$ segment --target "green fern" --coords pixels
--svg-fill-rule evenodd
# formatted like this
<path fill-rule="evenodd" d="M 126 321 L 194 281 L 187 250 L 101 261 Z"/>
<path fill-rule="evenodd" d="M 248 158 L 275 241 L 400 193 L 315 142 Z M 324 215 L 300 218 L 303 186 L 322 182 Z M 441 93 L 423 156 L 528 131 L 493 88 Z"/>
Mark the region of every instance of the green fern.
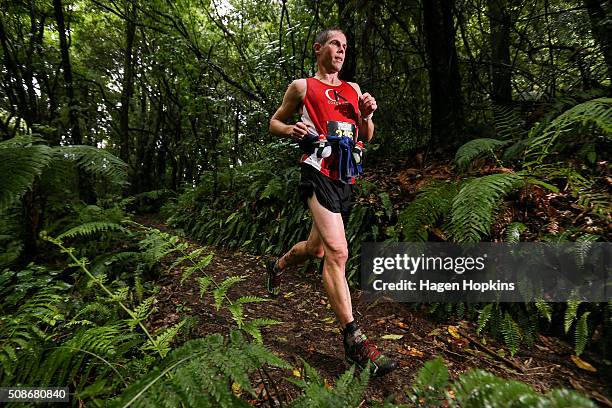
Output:
<path fill-rule="evenodd" d="M 263 318 L 259 318 L 248 321 L 242 325 L 242 330 L 253 337 L 255 341 L 260 342 L 258 343 L 263 343 L 263 339 L 262 334 L 260 328 L 273 325 L 281 324 L 282 322 L 273 319 Z"/>
<path fill-rule="evenodd" d="M 52 149 L 44 145 L 24 146 L 6 147 L 7 142 L 0 142 L 0 173 L 2 177 L 0 192 L 0 213 L 4 211 L 20 199 L 27 191 L 31 189 L 36 179 L 51 162 L 53 155 Z"/>
<path fill-rule="evenodd" d="M 461 146 L 457 151 L 455 155 L 455 162 L 460 171 L 465 171 L 474 159 L 486 155 L 490 155 L 496 158 L 494 151 L 495 152 L 508 144 L 508 141 L 501 141 L 496 139 L 484 138 L 479 139 L 475 139 L 468 142 Z"/>
<path fill-rule="evenodd" d="M 60 160 L 66 160 L 74 163 L 80 169 L 92 175 L 104 178 L 115 185 L 125 185 L 127 182 L 127 165 L 117 157 L 105 150 L 91 146 L 77 145 L 54 148 L 55 157 Z"/>
<path fill-rule="evenodd" d="M 171 349 L 170 345 L 177 335 L 182 326 L 185 324 L 185 320 L 184 320 L 172 326 L 162 330 L 156 335 L 154 339 L 149 339 L 145 345 L 144 344 L 143 350 L 150 350 L 154 351 L 159 354 L 162 358 L 166 356 Z"/>
<path fill-rule="evenodd" d="M 578 300 L 569 299 L 567 303 L 567 306 L 564 317 L 564 327 L 565 333 L 568 333 L 572 325 L 577 317 L 577 312 L 579 307 L 582 302 Z"/>
<path fill-rule="evenodd" d="M 552 321 L 552 309 L 550 305 L 546 302 L 544 300 L 538 299 L 540 300 L 536 300 L 535 305 L 539 315 L 547 319 L 549 323 Z"/>
<path fill-rule="evenodd" d="M 214 257 L 214 253 L 211 253 L 198 261 L 191 266 L 184 269 L 183 270 L 180 282 L 182 284 L 195 272 L 201 272 L 204 268 L 208 266 Z"/>
<path fill-rule="evenodd" d="M 408 396 L 412 402 L 420 407 L 437 407 L 441 406 L 445 396 L 446 389 L 449 384 L 449 372 L 441 357 L 437 357 L 433 360 L 426 362 L 416 375 L 412 388 L 412 393 Z"/>
<path fill-rule="evenodd" d="M 202 297 L 213 282 L 212 277 L 208 276 L 206 276 L 198 278 L 199 289 L 200 293 L 200 297 Z"/>
<path fill-rule="evenodd" d="M 590 312 L 586 311 L 588 312 L 584 312 L 578 320 L 576 325 L 575 336 L 575 353 L 579 356 L 584 350 L 587 343 L 589 337 L 588 324 L 587 320 Z"/>
<path fill-rule="evenodd" d="M 229 338 L 229 342 L 225 342 L 223 336 L 216 334 L 200 339 L 192 340 L 174 350 L 151 371 L 126 389 L 121 396 L 110 404 L 114 407 L 166 407 L 183 405 L 188 406 L 215 406 L 224 407 L 247 406 L 245 402 L 234 395 L 231 388 L 232 382 L 239 384 L 242 389 L 254 396 L 255 392 L 251 387 L 248 375 L 265 364 L 283 368 L 289 368 L 288 364 L 259 344 L 246 342 L 239 332 L 231 332 Z"/>
<path fill-rule="evenodd" d="M 592 125 L 602 130 L 604 135 L 609 138 L 612 133 L 612 98 L 600 98 L 582 103 L 566 111 L 553 120 L 545 129 L 534 128 L 530 135 L 531 142 L 525 153 L 529 161 L 526 165 L 527 167 L 542 163 L 545 158 L 551 153 L 551 151 L 561 137 L 574 131 L 579 126 L 583 127 Z"/>
<path fill-rule="evenodd" d="M 358 378 L 354 376 L 355 367 L 353 366 L 341 376 L 336 383 L 336 387 L 326 386 L 326 384 L 318 372 L 303 360 L 304 370 L 304 379 L 287 379 L 302 389 L 303 393 L 290 404 L 291 408 L 328 407 L 356 407 L 360 406 L 363 400 L 363 395 L 369 381 L 369 370 L 363 370 Z"/>
<path fill-rule="evenodd" d="M 525 231 L 526 227 L 523 223 L 518 222 L 514 222 L 509 225 L 506 228 L 505 238 L 505 242 L 514 244 L 520 242 L 520 234 Z"/>
<path fill-rule="evenodd" d="M 511 355 L 514 355 L 518 350 L 519 344 L 522 337 L 521 330 L 519 326 L 508 312 L 505 312 L 503 321 L 501 329 L 505 344 L 508 346 Z"/>
<path fill-rule="evenodd" d="M 485 176 L 471 180 L 464 184 L 453 200 L 449 230 L 455 241 L 460 242 L 479 242 L 483 235 L 488 235 L 490 226 L 494 219 L 495 212 L 502 198 L 523 185 L 523 180 L 520 175 L 512 173 L 499 173 Z"/>
<path fill-rule="evenodd" d="M 246 276 L 232 276 L 225 279 L 213 292 L 215 302 L 215 306 L 218 311 L 222 307 L 223 299 L 227 296 L 227 292 L 231 286 L 246 279 Z"/>
<path fill-rule="evenodd" d="M 112 231 L 121 232 L 127 235 L 128 231 L 120 225 L 112 222 L 97 221 L 95 222 L 90 222 L 79 225 L 57 236 L 58 239 L 62 240 L 67 239 L 71 239 L 77 237 L 84 237 L 102 233 Z"/>
<path fill-rule="evenodd" d="M 483 307 L 479 313 L 479 315 L 477 327 L 477 334 L 480 334 L 484 329 L 487 325 L 491 317 L 494 304 L 493 303 L 489 303 Z"/>
<path fill-rule="evenodd" d="M 404 209 L 400 213 L 398 219 L 398 224 L 401 228 L 403 239 L 409 242 L 422 242 L 427 241 L 428 233 L 433 227 L 450 213 L 453 200 L 459 190 L 459 185 L 451 182 L 433 182 L 433 183 L 421 189 L 415 199 Z"/>
<path fill-rule="evenodd" d="M 517 109 L 508 106 L 493 104 L 492 107 L 495 129 L 498 137 L 504 140 L 515 139 L 521 139 L 524 135 L 525 131 L 520 128 L 522 120 Z"/>

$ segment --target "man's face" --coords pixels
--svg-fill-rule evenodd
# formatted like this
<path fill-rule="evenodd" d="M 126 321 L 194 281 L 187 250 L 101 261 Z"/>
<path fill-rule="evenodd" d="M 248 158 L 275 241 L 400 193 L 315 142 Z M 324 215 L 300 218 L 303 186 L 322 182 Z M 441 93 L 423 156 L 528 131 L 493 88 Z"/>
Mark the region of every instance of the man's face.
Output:
<path fill-rule="evenodd" d="M 329 37 L 325 44 L 315 44 L 315 51 L 318 57 L 318 61 L 326 67 L 330 71 L 335 72 L 339 72 L 341 69 L 346 55 L 347 43 L 345 35 L 338 31 L 333 31 Z"/>

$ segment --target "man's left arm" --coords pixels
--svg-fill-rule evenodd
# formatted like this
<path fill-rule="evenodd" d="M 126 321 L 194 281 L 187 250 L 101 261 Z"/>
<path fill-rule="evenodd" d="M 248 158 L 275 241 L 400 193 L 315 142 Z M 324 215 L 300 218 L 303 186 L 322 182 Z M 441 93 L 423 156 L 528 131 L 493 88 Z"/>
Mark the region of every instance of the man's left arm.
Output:
<path fill-rule="evenodd" d="M 359 86 L 355 83 L 351 83 L 357 92 L 359 99 L 358 103 L 359 111 L 359 121 L 358 126 L 359 132 L 359 136 L 363 139 L 368 142 L 374 137 L 374 129 L 375 127 L 372 119 L 372 115 L 377 108 L 376 99 L 368 93 L 362 94 Z"/>

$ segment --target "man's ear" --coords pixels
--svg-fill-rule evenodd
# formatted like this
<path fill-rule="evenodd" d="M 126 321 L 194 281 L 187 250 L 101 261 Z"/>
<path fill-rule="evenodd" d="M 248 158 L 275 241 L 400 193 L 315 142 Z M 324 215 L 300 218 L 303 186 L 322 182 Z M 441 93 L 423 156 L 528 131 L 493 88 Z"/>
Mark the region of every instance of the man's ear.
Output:
<path fill-rule="evenodd" d="M 314 43 L 313 45 L 313 49 L 316 55 L 321 50 L 322 46 L 320 43 Z"/>

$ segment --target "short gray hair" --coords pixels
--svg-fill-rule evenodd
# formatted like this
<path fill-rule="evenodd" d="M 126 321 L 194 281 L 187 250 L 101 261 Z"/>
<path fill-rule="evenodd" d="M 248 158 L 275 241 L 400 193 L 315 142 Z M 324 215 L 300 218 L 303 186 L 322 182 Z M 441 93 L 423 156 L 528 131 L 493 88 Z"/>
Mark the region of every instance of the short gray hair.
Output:
<path fill-rule="evenodd" d="M 332 27 L 324 30 L 319 33 L 315 38 L 315 43 L 325 44 L 331 35 L 332 32 L 339 32 L 346 36 L 346 35 L 342 29 L 337 27 Z"/>

